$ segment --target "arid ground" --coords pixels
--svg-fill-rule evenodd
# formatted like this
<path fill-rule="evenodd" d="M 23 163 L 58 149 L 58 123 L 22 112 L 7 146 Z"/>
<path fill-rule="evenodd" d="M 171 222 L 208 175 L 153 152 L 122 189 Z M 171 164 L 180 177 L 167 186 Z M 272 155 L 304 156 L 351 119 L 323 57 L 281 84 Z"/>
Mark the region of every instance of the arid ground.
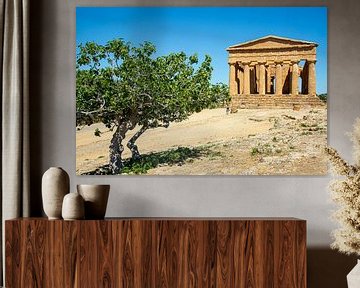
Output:
<path fill-rule="evenodd" d="M 327 110 L 323 108 L 315 109 L 308 108 L 295 111 L 288 109 L 246 109 L 240 110 L 236 113 L 227 115 L 224 108 L 206 110 L 192 115 L 188 120 L 178 123 L 172 123 L 169 128 L 158 128 L 146 131 L 138 140 L 137 144 L 142 155 L 153 154 L 157 152 L 166 151 L 180 147 L 188 147 L 197 151 L 179 163 L 172 164 L 162 163 L 146 172 L 150 175 L 303 175 L 322 175 L 327 173 L 327 164 L 324 156 L 323 149 L 327 142 Z M 76 144 L 77 154 L 76 171 L 78 175 L 90 172 L 108 163 L 108 147 L 113 132 L 105 132 L 99 137 L 94 136 L 95 128 L 106 131 L 101 123 L 84 128 L 76 132 Z M 122 157 L 129 158 L 130 152 L 126 147 Z M 135 129 L 126 137 L 130 138 L 137 129 Z"/>

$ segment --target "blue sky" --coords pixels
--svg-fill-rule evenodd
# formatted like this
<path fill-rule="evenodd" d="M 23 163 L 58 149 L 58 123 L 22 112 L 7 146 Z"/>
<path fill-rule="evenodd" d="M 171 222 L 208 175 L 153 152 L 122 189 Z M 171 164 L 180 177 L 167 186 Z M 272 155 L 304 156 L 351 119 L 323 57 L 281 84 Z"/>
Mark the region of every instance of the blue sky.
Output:
<path fill-rule="evenodd" d="M 327 7 L 322 7 L 194 7 L 76 7 L 76 38 L 77 44 L 93 41 L 103 44 L 115 38 L 122 38 L 136 45 L 148 40 L 157 46 L 157 55 L 164 55 L 174 52 L 184 51 L 188 54 L 198 53 L 201 61 L 206 53 L 211 56 L 214 70 L 212 79 L 213 83 L 221 82 L 228 83 L 227 47 L 239 43 L 262 37 L 270 34 L 285 37 L 310 41 L 318 43 L 316 71 L 317 75 L 317 90 L 318 94 L 327 92 Z"/>

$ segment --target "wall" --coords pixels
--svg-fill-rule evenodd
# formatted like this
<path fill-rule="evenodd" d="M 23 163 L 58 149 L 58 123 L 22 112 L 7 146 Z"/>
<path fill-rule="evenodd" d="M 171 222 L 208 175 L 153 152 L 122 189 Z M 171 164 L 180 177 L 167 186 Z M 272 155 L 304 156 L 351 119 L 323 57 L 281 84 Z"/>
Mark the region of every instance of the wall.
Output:
<path fill-rule="evenodd" d="M 30 63 L 31 115 L 31 144 L 33 207 L 33 215 L 41 214 L 40 189 L 41 174 L 50 166 L 60 166 L 65 168 L 71 176 L 71 189 L 76 190 L 76 184 L 85 183 L 108 183 L 112 186 L 107 216 L 289 216 L 302 218 L 308 220 L 308 239 L 309 287 L 345 287 L 345 275 L 355 262 L 353 258 L 341 255 L 327 248 L 331 240 L 329 234 L 335 225 L 328 218 L 333 207 L 329 200 L 327 187 L 330 177 L 262 177 L 258 176 L 180 177 L 153 177 L 75 176 L 75 29 L 75 5 L 98 5 L 104 2 L 106 5 L 164 3 L 159 1 L 90 1 L 40 0 L 31 2 L 31 59 Z M 360 115 L 360 98 L 358 92 L 360 88 L 360 39 L 357 27 L 360 27 L 360 4 L 357 0 L 329 1 L 306 0 L 300 1 L 228 1 L 228 5 L 253 5 L 266 6 L 270 3 L 274 5 L 307 5 L 328 6 L 329 32 L 328 36 L 329 104 L 329 143 L 336 148 L 349 160 L 351 159 L 351 144 L 345 133 L 350 130 L 356 117 Z M 182 5 L 206 4 L 211 5 L 219 5 L 217 1 L 177 1 L 167 3 Z M 305 15 L 294 15 L 310 22 Z"/>

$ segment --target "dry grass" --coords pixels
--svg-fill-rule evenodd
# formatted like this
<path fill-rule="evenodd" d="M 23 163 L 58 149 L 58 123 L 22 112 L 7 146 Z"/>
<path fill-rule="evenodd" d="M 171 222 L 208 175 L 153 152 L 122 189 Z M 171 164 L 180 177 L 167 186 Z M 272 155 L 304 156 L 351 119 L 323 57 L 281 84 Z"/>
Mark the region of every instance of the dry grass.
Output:
<path fill-rule="evenodd" d="M 180 165 L 161 165 L 147 172 L 151 175 L 274 175 L 278 174 L 287 175 L 322 175 L 327 173 L 327 166 L 323 151 L 327 141 L 326 109 L 304 109 L 297 111 L 282 109 L 261 110 L 257 109 L 239 110 L 238 113 L 226 115 L 224 108 L 203 111 L 193 115 L 186 121 L 171 124 L 169 128 L 158 128 L 147 131 L 137 142 L 140 152 L 144 154 L 165 151 L 179 147 L 196 147 L 208 151 L 200 157 L 189 159 Z M 77 174 L 88 172 L 108 163 L 108 147 L 111 137 L 111 132 L 104 133 L 101 137 L 95 137 L 93 131 L 97 128 L 103 128 L 101 124 L 96 124 L 78 131 L 76 135 L 77 145 Z M 125 158 L 130 156 L 130 152 L 126 150 L 123 154 Z"/>

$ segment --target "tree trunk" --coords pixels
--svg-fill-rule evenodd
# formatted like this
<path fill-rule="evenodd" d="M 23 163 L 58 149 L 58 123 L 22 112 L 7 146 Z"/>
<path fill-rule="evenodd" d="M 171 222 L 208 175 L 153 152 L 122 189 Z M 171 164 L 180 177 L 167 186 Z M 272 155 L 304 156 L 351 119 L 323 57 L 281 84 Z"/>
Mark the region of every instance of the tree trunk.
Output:
<path fill-rule="evenodd" d="M 137 145 L 135 143 L 138 138 L 148 129 L 148 126 L 144 125 L 145 126 L 142 126 L 140 130 L 133 135 L 129 141 L 128 140 L 127 146 L 131 151 L 132 155 L 132 159 L 135 160 L 140 159 L 141 157 L 140 153 L 139 153 Z"/>
<path fill-rule="evenodd" d="M 116 130 L 112 137 L 110 147 L 109 145 L 110 160 L 109 164 L 112 174 L 119 174 L 121 171 L 124 165 L 122 158 L 122 153 L 124 149 L 122 142 L 128 129 L 127 126 L 128 126 L 126 122 L 121 123 L 123 124 L 118 125 Z"/>

